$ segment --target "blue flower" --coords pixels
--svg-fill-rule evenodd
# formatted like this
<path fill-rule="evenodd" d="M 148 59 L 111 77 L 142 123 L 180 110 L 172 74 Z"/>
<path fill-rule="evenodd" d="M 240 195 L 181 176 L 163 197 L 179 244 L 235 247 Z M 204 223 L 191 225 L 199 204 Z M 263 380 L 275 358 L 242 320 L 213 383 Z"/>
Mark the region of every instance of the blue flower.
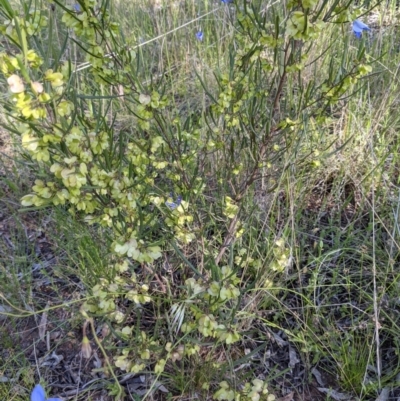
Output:
<path fill-rule="evenodd" d="M 80 4 L 76 3 L 74 5 L 74 10 L 79 13 L 80 12 L 82 11 L 81 8 Z"/>
<path fill-rule="evenodd" d="M 357 38 L 361 38 L 363 30 L 364 31 L 370 31 L 371 29 L 365 24 L 359 20 L 354 20 L 352 26 L 353 31 Z"/>
<path fill-rule="evenodd" d="M 196 37 L 199 41 L 203 41 L 204 36 L 202 31 L 201 30 L 196 33 Z"/>
<path fill-rule="evenodd" d="M 180 195 L 179 195 L 176 200 L 175 202 L 165 202 L 166 206 L 170 209 L 173 210 L 177 208 L 180 205 L 182 200 L 182 196 Z M 172 194 L 170 194 L 170 198 L 173 198 Z"/>
<path fill-rule="evenodd" d="M 43 388 L 39 383 L 38 385 L 36 385 L 32 391 L 31 396 L 31 401 L 62 401 L 61 399 L 57 398 L 46 398 L 45 392 Z"/>
<path fill-rule="evenodd" d="M 221 0 L 222 3 L 227 4 L 233 3 L 233 0 Z"/>

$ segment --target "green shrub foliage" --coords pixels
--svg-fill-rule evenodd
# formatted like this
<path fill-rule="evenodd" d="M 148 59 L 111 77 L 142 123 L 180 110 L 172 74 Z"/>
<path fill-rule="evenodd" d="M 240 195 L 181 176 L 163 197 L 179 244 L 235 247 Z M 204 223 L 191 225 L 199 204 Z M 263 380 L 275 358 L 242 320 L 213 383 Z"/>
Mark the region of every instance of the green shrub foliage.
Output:
<path fill-rule="evenodd" d="M 17 135 L 37 177 L 31 191 L 20 200 L 24 208 L 65 207 L 74 216 L 102 230 L 109 237 L 110 267 L 116 271 L 113 280 L 102 278 L 88 291 L 94 296 L 83 305 L 82 312 L 87 318 L 103 316 L 114 325 L 114 331 L 124 342 L 135 341 L 136 347 L 119 348 L 114 358 L 114 366 L 124 371 L 139 372 L 151 369 L 161 375 L 167 364 L 199 354 L 201 339 L 213 339 L 216 343 L 230 345 L 241 339 L 242 317 L 235 314 L 247 288 L 240 276 L 248 229 L 242 203 L 261 177 L 272 192 L 284 171 L 302 165 L 317 166 L 335 140 L 322 137 L 319 131 L 329 120 L 329 114 L 353 89 L 360 79 L 371 71 L 365 52 L 365 37 L 360 40 L 352 37 L 348 24 L 362 11 L 351 8 L 350 2 L 305 0 L 272 3 L 238 1 L 234 8 L 235 33 L 226 70 L 215 70 L 213 77 L 198 74 L 199 82 L 210 101 L 209 107 L 184 116 L 175 109 L 169 93 L 161 83 L 142 84 L 135 49 L 127 45 L 118 25 L 110 16 L 107 1 L 79 0 L 76 7 L 66 6 L 63 1 L 43 2 L 35 9 L 12 7 L 8 0 L 1 0 L 0 5 L 2 20 L 1 31 L 8 43 L 0 54 L 0 71 L 8 96 L 2 99 L 7 129 Z M 167 251 L 180 257 L 183 281 L 163 304 L 137 268 L 145 266 L 156 268 Z M 128 316 L 153 301 L 166 309 L 176 336 L 174 344 L 155 339 L 151 332 L 135 330 Z M 264 383 L 257 379 L 237 392 L 224 380 L 213 396 L 218 400 L 273 400 Z M 261 276 L 259 269 L 271 269 L 278 274 L 284 270 L 290 258 L 290 251 L 283 238 L 271 246 L 267 264 L 250 261 L 256 273 L 250 281 Z M 186 258 L 188 249 L 199 250 L 203 256 L 202 265 Z M 320 32 L 330 30 L 332 41 L 322 44 Z M 53 34 L 55 24 L 62 24 L 57 36 Z M 70 61 L 74 48 L 78 64 Z M 122 124 L 120 119 L 129 115 L 129 124 Z M 213 234 L 209 233 L 210 221 L 214 224 Z"/>

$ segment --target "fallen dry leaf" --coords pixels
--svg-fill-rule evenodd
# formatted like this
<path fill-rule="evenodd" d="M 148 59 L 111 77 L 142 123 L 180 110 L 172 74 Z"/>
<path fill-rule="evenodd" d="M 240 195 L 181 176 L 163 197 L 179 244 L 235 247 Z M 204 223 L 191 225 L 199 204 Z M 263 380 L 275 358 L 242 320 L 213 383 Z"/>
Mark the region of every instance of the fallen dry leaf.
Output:
<path fill-rule="evenodd" d="M 47 319 L 48 315 L 46 311 L 44 312 L 43 312 L 39 325 L 38 329 L 39 335 L 40 340 L 44 341 L 47 327 Z M 46 306 L 46 309 L 48 309 L 50 305 L 49 302 L 48 302 Z"/>
<path fill-rule="evenodd" d="M 291 392 L 289 393 L 285 396 L 277 399 L 276 401 L 294 401 L 294 392 Z"/>

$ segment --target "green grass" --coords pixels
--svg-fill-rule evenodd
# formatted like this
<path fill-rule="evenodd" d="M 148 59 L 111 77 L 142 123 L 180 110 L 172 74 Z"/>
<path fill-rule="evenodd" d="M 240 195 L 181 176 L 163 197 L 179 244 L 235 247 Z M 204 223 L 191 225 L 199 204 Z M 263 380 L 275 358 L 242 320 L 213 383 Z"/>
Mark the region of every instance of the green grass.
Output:
<path fill-rule="evenodd" d="M 136 400 L 211 400 L 223 380 L 238 391 L 258 377 L 266 381 L 270 392 L 278 398 L 292 391 L 310 395 L 312 388 L 321 387 L 348 394 L 349 399 L 375 400 L 385 387 L 397 398 L 400 343 L 398 292 L 400 283 L 399 166 L 398 66 L 400 61 L 395 2 L 376 7 L 385 18 L 374 30 L 372 38 L 354 39 L 347 23 L 342 28 L 331 23 L 311 49 L 302 47 L 310 62 L 329 46 L 333 59 L 322 57 L 306 66 L 300 74 L 288 77 L 276 108 L 272 107 L 277 86 L 278 69 L 260 79 L 256 67 L 248 67 L 259 92 L 270 90 L 271 98 L 243 106 L 240 129 L 231 128 L 210 100 L 226 89 L 224 75 L 234 74 L 231 55 L 245 47 L 245 41 L 233 40 L 238 31 L 235 6 L 211 2 L 128 2 L 120 0 L 111 5 L 111 16 L 120 23 L 124 44 L 135 51 L 137 57 L 129 67 L 137 73 L 135 83 L 140 93 L 151 94 L 154 89 L 164 94 L 170 103 L 151 129 L 137 130 L 138 118 L 128 93 L 125 101 L 108 98 L 117 89 L 97 84 L 93 74 L 83 70 L 75 74 L 78 83 L 106 96 L 100 100 L 76 100 L 77 109 L 108 117 L 103 126 L 115 125 L 114 143 L 143 140 L 142 147 L 156 134 L 168 139 L 171 150 L 163 154 L 178 180 L 162 171 L 150 191 L 158 195 L 174 191 L 194 206 L 192 227 L 196 239 L 188 245 L 180 243 L 160 212 L 143 231 L 143 239 L 162 245 L 162 256 L 154 262 L 139 263 L 131 259 L 127 271 L 119 271 L 118 258 L 111 250 L 115 234 L 110 226 L 87 225 L 79 213 L 70 214 L 67 206 L 21 210 L 20 198 L 30 192 L 34 178 L 50 179 L 49 169 L 33 161 L 20 146 L 18 134 L 3 134 L 14 143 L 2 158 L 0 182 L 0 305 L 9 314 L 0 317 L 0 399 L 27 400 L 32 387 L 40 381 L 50 394 L 95 400 L 108 391 L 114 399 L 122 388 Z M 345 97 L 324 110 L 328 119 L 321 123 L 302 106 L 309 82 L 323 83 L 332 68 L 351 66 L 364 44 L 373 68 Z M 217 322 L 240 332 L 241 340 L 230 345 L 195 331 L 182 331 L 182 323 L 193 321 L 201 313 L 214 316 Z M 210 285 L 212 281 L 239 287 L 241 294 L 213 310 L 213 297 L 199 299 L 187 289 L 187 279 L 200 278 L 196 285 Z M 269 144 L 268 165 L 258 166 L 254 161 L 268 123 L 267 113 L 272 127 L 287 119 L 304 123 L 279 129 Z M 235 197 L 244 186 L 243 196 L 238 199 L 241 226 L 233 228 L 224 211 L 224 196 Z M 48 44 L 49 66 L 57 54 L 68 31 L 60 23 Z M 136 386 L 121 367 L 122 362 L 143 365 L 138 370 L 147 382 Z M 79 308 L 89 302 L 95 328 L 82 332 L 86 314 Z M 72 366 L 74 381 L 68 376 L 69 388 L 57 387 L 65 366 Z M 72 42 L 69 50 L 76 65 L 83 63 L 85 52 Z M 80 353 L 83 335 L 87 334 L 93 351 L 88 361 Z M 149 294 L 151 301 L 136 305 L 128 295 Z M 53 352 L 64 359 L 57 367 L 47 363 Z M 110 302 L 123 316 L 116 320 L 114 311 L 97 305 Z M 283 10 L 272 8 L 267 13 L 267 25 Z M 263 173 L 247 185 L 254 164 Z M 205 191 L 196 188 L 196 175 L 204 179 Z M 168 359 L 163 372 L 156 371 L 159 359 Z M 45 336 L 40 338 L 40 326 L 47 312 Z M 226 147 L 218 143 L 217 129 L 223 132 Z M 284 51 L 278 47 L 275 60 L 284 60 Z M 313 368 L 322 374 L 322 382 L 317 384 Z M 194 35 L 201 29 L 205 39 L 199 42 Z M 194 133 L 204 147 L 185 135 Z M 221 267 L 228 266 L 232 272 L 225 277 Z M 144 205 L 144 217 L 155 210 Z M 235 238 L 238 228 L 245 227 L 243 235 Z M 104 123 L 93 117 L 93 128 Z M 48 5 L 39 3 L 35 6 L 44 11 Z M 57 9 L 53 23 L 62 15 Z M 193 355 L 178 353 L 193 349 Z M 86 124 L 82 111 L 79 122 Z M 84 388 L 95 376 L 97 381 Z M 262 7 L 274 7 L 270 1 Z M 321 399 L 333 399 L 321 393 Z"/>

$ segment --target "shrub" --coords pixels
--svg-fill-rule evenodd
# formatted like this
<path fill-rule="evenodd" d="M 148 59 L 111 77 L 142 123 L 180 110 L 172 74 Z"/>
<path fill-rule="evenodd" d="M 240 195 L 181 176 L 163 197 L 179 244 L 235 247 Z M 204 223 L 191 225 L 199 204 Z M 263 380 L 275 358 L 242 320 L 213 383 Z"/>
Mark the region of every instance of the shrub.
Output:
<path fill-rule="evenodd" d="M 273 192 L 287 170 L 317 167 L 336 141 L 325 134 L 331 112 L 341 104 L 371 68 L 365 55 L 364 37 L 349 49 L 349 42 L 358 40 L 346 32 L 346 23 L 356 18 L 358 11 L 336 2 L 309 0 L 269 5 L 260 2 L 237 4 L 234 22 L 236 33 L 230 48 L 227 70 L 215 70 L 213 77 L 197 75 L 211 105 L 184 116 L 175 108 L 166 87 L 156 82 L 144 85 L 141 81 L 137 52 L 127 44 L 117 24 L 111 18 L 107 1 L 81 0 L 72 8 L 57 0 L 47 9 L 13 8 L 7 0 L 1 3 L 2 32 L 7 39 L 7 50 L 0 53 L 0 70 L 10 96 L 2 100 L 8 130 L 20 137 L 25 154 L 31 161 L 37 176 L 31 192 L 21 199 L 24 208 L 66 207 L 73 216 L 101 230 L 109 241 L 109 265 L 116 273 L 112 279 L 98 277 L 98 284 L 88 290 L 93 296 L 83 304 L 82 313 L 89 321 L 94 317 L 107 320 L 119 345 L 108 368 L 137 373 L 153 369 L 158 376 L 182 359 L 201 355 L 201 342 L 212 339 L 219 346 L 230 346 L 240 341 L 246 315 L 237 312 L 244 306 L 243 297 L 255 291 L 266 294 L 266 272 L 280 274 L 291 263 L 292 251 L 285 238 L 269 241 L 258 261 L 248 262 L 246 251 L 253 222 L 246 214 L 245 201 L 261 180 L 264 191 Z M 223 380 L 214 395 L 214 399 L 272 399 L 262 381 L 255 379 L 236 392 Z M 162 256 L 169 254 L 179 259 L 179 283 L 161 284 L 163 295 L 149 281 L 160 272 Z M 149 326 L 141 322 L 148 304 L 154 304 L 164 322 Z M 64 27 L 57 38 L 52 35 L 53 25 L 61 19 Z M 156 332 L 163 323 L 174 336 L 158 336 Z M 131 119 L 129 128 L 121 126 L 119 116 L 128 114 Z M 77 65 L 70 58 L 72 46 L 77 46 Z M 321 35 L 322 31 L 330 31 L 330 41 Z M 123 389 L 116 383 L 115 393 L 120 396 Z M 243 269 L 250 262 L 252 269 Z"/>

